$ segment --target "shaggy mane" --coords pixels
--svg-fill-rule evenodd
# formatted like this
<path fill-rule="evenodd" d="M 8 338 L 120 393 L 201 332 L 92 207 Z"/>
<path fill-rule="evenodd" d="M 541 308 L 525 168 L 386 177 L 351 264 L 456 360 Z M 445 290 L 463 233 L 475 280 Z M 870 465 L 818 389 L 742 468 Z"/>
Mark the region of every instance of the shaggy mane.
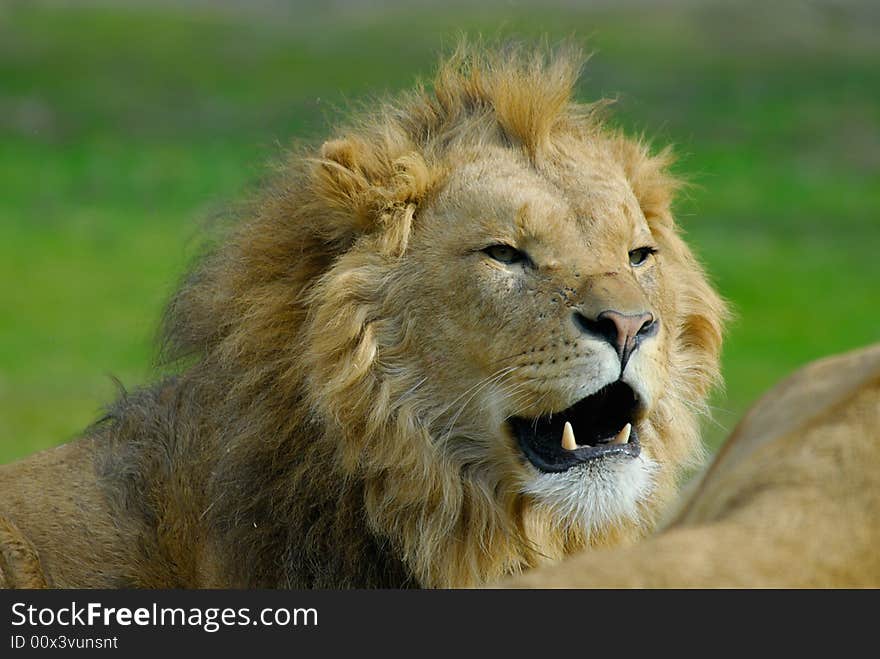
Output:
<path fill-rule="evenodd" d="M 581 104 L 571 98 L 583 59 L 576 49 L 534 51 L 514 48 L 491 52 L 463 45 L 440 66 L 432 85 L 380 104 L 367 116 L 338 129 L 320 148 L 295 151 L 228 240 L 195 267 L 169 305 L 163 328 L 164 358 L 170 362 L 186 358 L 190 367 L 158 388 L 123 398 L 108 417 L 118 428 L 118 461 L 106 464 L 105 477 L 127 492 L 126 505 L 142 508 L 143 518 L 160 520 L 168 503 L 158 503 L 157 487 L 171 491 L 210 532 L 202 538 L 184 523 L 142 530 L 144 553 L 167 555 L 171 537 L 184 538 L 230 570 L 216 577 L 218 582 L 253 587 L 473 586 L 541 563 L 548 545 L 563 553 L 583 547 L 585 539 L 548 527 L 523 512 L 521 497 L 499 494 L 487 479 L 465 478 L 430 434 L 438 402 L 423 396 L 417 376 L 403 366 L 410 341 L 405 321 L 382 313 L 388 268 L 405 252 L 420 209 L 443 185 L 454 149 L 496 146 L 518 149 L 537 166 L 553 160 L 562 142 L 605 139 L 620 159 L 653 230 L 674 250 L 685 253 L 668 209 L 677 182 L 667 171 L 669 153 L 652 156 L 645 145 L 603 129 L 595 113 L 600 104 Z M 672 370 L 679 387 L 664 405 L 662 414 L 681 415 L 667 458 L 674 464 L 685 463 L 697 444 L 697 422 L 684 405 L 703 399 L 717 376 L 723 306 L 691 258 L 682 268 L 682 318 Z M 183 484 L 172 466 L 180 455 L 204 465 L 202 475 Z M 151 441 L 137 441 L 139 422 L 157 428 Z M 619 539 L 614 529 L 589 541 L 601 544 Z M 168 558 L 183 573 L 197 571 L 195 557 L 189 566 Z"/>

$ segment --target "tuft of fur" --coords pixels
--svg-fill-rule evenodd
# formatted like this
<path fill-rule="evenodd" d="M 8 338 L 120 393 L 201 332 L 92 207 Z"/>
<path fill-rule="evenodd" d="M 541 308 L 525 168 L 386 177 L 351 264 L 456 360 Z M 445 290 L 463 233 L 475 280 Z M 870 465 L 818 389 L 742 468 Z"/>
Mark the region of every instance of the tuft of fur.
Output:
<path fill-rule="evenodd" d="M 573 92 L 582 60 L 574 49 L 555 52 L 512 48 L 493 52 L 463 45 L 440 66 L 432 85 L 379 104 L 317 149 L 295 151 L 226 242 L 195 267 L 169 305 L 163 329 L 163 359 L 188 365 L 179 376 L 121 399 L 95 430 L 101 483 L 140 548 L 140 559 L 126 567 L 125 583 L 146 586 L 230 585 L 252 587 L 451 587 L 480 585 L 589 546 L 612 544 L 646 534 L 674 490 L 679 472 L 699 455 L 698 416 L 710 387 L 717 382 L 724 306 L 680 237 L 669 208 L 678 182 L 668 171 L 669 152 L 652 155 L 647 145 L 603 127 L 593 106 L 575 102 Z M 632 476 L 636 492 L 631 503 L 585 525 L 568 524 L 578 505 L 560 515 L 512 484 L 524 468 L 500 447 L 488 447 L 475 430 L 480 412 L 468 409 L 450 421 L 454 396 L 414 364 L 419 284 L 407 278 L 406 260 L 423 218 L 455 173 L 489 152 L 509 153 L 526 170 L 550 178 L 575 153 L 592 153 L 625 179 L 663 253 L 670 349 L 665 357 L 667 384 L 647 424 L 658 439 L 650 447 L 651 478 Z M 452 318 L 480 311 L 455 307 L 438 311 Z"/>

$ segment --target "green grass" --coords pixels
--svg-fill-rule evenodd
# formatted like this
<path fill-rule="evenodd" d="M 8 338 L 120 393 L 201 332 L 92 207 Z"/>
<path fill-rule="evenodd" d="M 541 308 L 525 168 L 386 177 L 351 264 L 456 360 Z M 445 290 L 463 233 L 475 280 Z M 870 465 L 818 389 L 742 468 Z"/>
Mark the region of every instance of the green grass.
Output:
<path fill-rule="evenodd" d="M 764 8 L 760 5 L 633 7 L 625 9 L 534 8 L 490 2 L 479 8 L 363 11 L 354 3 L 336 10 L 223 10 L 154 8 L 135 1 L 124 7 L 62 8 L 51 3 L 9 3 L 0 8 L 0 462 L 73 437 L 116 393 L 110 373 L 130 387 L 150 380 L 153 335 L 164 303 L 199 245 L 199 224 L 246 194 L 290 140 L 321 136 L 342 108 L 365 97 L 397 90 L 429 75 L 438 51 L 454 43 L 459 33 L 558 39 L 571 35 L 595 51 L 578 94 L 582 99 L 616 96 L 615 122 L 678 147 L 678 170 L 697 185 L 678 203 L 677 215 L 714 280 L 736 311 L 723 355 L 727 389 L 714 402 L 718 424 L 707 426 L 707 439 L 713 447 L 752 399 L 794 367 L 813 358 L 880 339 L 880 88 L 880 42 L 872 32 L 870 4 Z"/>

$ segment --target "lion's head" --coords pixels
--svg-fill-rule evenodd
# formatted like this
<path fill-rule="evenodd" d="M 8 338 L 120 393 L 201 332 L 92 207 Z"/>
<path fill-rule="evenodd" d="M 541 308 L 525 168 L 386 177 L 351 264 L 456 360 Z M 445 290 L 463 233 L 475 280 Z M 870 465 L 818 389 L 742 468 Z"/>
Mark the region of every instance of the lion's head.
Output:
<path fill-rule="evenodd" d="M 666 171 L 670 158 L 603 126 L 592 107 L 571 99 L 581 60 L 569 51 L 547 55 L 513 50 L 487 54 L 463 48 L 442 64 L 432 86 L 380 104 L 315 152 L 295 155 L 228 246 L 206 261 L 172 304 L 168 333 L 174 354 L 195 353 L 229 375 L 228 450 L 230 457 L 223 488 L 256 476 L 241 465 L 290 465 L 271 495 L 291 502 L 268 506 L 275 511 L 304 511 L 316 486 L 356 507 L 371 532 L 390 545 L 422 586 L 474 585 L 585 547 L 635 538 L 650 529 L 679 472 L 699 453 L 697 416 L 717 373 L 724 306 L 679 235 L 669 207 L 678 182 Z M 215 512 L 227 520 L 243 518 L 245 485 Z"/>

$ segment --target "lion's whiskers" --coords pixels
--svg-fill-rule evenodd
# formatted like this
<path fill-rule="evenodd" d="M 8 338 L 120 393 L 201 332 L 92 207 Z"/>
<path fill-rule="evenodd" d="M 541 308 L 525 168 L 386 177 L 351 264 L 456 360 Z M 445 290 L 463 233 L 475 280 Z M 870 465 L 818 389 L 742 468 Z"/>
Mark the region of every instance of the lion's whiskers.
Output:
<path fill-rule="evenodd" d="M 484 388 L 502 379 L 508 374 L 518 368 L 517 366 L 500 369 L 470 388 L 443 410 L 445 412 L 457 401 L 472 391 L 469 396 L 459 408 L 445 428 L 440 441 L 442 443 L 447 442 L 451 436 L 457 421 L 473 398 Z"/>

